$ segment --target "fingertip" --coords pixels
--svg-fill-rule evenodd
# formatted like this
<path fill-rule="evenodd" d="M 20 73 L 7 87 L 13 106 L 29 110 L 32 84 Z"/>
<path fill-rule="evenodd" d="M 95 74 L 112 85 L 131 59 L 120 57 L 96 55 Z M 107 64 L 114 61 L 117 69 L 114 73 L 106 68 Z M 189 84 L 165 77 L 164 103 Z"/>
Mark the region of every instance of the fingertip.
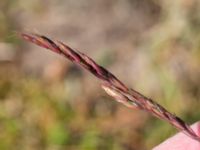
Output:
<path fill-rule="evenodd" d="M 191 138 L 184 134 L 185 133 L 179 132 L 181 133 L 178 133 L 174 136 L 166 140 L 162 143 L 154 148 L 152 149 L 155 150 L 169 150 L 167 149 L 174 150 L 187 150 L 185 149 L 191 150 L 195 150 L 200 149 L 200 142 L 198 142 L 198 141 Z M 195 123 L 194 123 L 191 127 L 198 136 L 200 136 L 200 121 Z"/>
<path fill-rule="evenodd" d="M 200 121 L 198 122 L 197 122 L 191 126 L 192 128 L 199 137 L 200 135 Z"/>

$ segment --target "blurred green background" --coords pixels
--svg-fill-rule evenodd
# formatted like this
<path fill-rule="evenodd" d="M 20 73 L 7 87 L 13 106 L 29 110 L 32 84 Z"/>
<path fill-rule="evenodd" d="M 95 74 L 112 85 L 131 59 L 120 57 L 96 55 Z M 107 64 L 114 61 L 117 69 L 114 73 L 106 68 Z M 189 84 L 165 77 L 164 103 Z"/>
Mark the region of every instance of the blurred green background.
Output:
<path fill-rule="evenodd" d="M 105 150 L 148 150 L 160 143 L 178 131 L 165 122 L 159 120 L 140 110 L 131 110 L 113 100 L 100 88 L 99 83 L 92 75 L 63 58 L 23 40 L 16 36 L 16 32 L 22 31 L 35 32 L 60 40 L 94 58 L 98 63 L 107 68 L 126 84 L 131 87 L 156 101 L 191 124 L 200 120 L 200 68 L 200 2 L 196 0 L 176 0 L 170 1 L 152 0 L 42 0 L 14 1 L 10 0 L 0 0 L 0 150 Z"/>

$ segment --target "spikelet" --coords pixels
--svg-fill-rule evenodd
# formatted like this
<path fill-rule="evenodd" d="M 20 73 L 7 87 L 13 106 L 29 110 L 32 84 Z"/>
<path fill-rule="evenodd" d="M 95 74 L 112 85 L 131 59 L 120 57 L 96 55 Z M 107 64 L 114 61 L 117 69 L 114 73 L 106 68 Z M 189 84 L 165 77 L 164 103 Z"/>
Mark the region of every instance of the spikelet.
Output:
<path fill-rule="evenodd" d="M 102 88 L 106 91 L 107 94 L 111 96 L 119 102 L 131 108 L 137 108 L 145 111 L 160 119 L 167 121 L 169 123 L 180 131 L 182 131 L 187 135 L 192 138 L 200 142 L 200 138 L 185 122 L 175 115 L 166 110 L 166 109 L 154 101 L 144 96 L 138 92 L 125 86 L 124 84 L 111 73 L 107 70 L 101 66 L 96 63 L 96 62 L 86 55 L 78 51 L 74 50 L 68 46 L 63 43 L 58 41 L 54 41 L 44 36 L 36 34 L 32 34 L 20 33 L 20 36 L 24 39 L 28 41 L 57 53 L 62 55 L 78 65 L 84 68 L 90 72 L 100 80 Z"/>

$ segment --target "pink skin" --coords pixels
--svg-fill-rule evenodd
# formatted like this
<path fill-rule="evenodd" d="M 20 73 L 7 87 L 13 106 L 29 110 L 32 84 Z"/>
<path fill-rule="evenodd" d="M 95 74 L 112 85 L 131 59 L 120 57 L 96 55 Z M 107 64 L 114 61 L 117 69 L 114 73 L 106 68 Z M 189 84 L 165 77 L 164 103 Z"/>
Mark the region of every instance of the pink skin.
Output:
<path fill-rule="evenodd" d="M 200 150 L 200 142 L 196 141 L 182 133 L 179 133 L 174 136 L 166 140 L 162 143 L 154 148 L 152 149 L 155 150 Z M 200 121 L 196 123 L 191 126 L 195 133 L 200 136 Z"/>

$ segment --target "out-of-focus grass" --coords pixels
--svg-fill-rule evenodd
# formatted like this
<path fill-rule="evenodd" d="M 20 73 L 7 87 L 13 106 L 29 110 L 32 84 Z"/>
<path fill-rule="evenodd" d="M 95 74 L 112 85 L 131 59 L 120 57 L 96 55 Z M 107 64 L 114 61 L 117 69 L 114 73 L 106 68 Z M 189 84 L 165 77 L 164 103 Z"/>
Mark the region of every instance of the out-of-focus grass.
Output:
<path fill-rule="evenodd" d="M 16 77 L 14 80 L 10 78 L 6 78 L 0 82 L 0 86 L 3 90 L 0 91 L 1 98 L 0 104 L 1 108 L 0 115 L 0 129 L 1 133 L 0 138 L 0 149 L 5 149 L 74 149 L 122 149 L 123 146 L 122 141 L 129 141 L 128 136 L 120 136 L 118 140 L 119 143 L 116 142 L 117 136 L 115 125 L 113 123 L 113 128 L 109 132 L 103 131 L 105 127 L 97 123 L 101 120 L 106 120 L 109 116 L 109 114 L 102 116 L 91 115 L 96 113 L 91 111 L 88 117 L 84 116 L 87 115 L 75 109 L 80 107 L 71 105 L 64 91 L 60 90 L 62 88 L 57 88 L 50 86 L 46 86 L 37 79 Z M 108 124 L 112 125 L 112 121 Z M 61 93 L 58 95 L 54 93 Z M 57 90 L 53 92 L 49 91 Z M 94 107 L 97 107 L 95 103 Z M 91 110 L 95 112 L 95 109 Z M 89 105 L 87 106 L 89 110 Z"/>

